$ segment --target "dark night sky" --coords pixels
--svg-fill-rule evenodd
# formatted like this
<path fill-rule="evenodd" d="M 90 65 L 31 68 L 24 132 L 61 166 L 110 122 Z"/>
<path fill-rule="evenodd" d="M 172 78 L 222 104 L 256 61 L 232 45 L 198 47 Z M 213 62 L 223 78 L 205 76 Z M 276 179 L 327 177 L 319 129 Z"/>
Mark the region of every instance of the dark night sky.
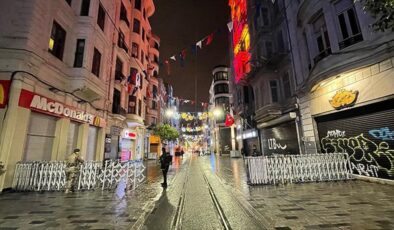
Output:
<path fill-rule="evenodd" d="M 165 65 L 160 68 L 160 76 L 167 82 L 173 85 L 175 96 L 182 98 L 194 100 L 194 94 L 195 90 L 194 77 L 198 78 L 197 101 L 208 102 L 209 93 L 209 89 L 212 79 L 211 71 L 214 66 L 224 64 L 228 65 L 229 61 L 228 53 L 229 35 L 226 24 L 230 19 L 230 9 L 228 5 L 228 0 L 154 0 L 156 8 L 156 12 L 150 19 L 153 33 L 161 37 L 160 56 L 162 62 L 174 55 L 178 55 L 183 48 L 187 48 L 187 52 L 184 67 L 181 67 L 180 63 L 171 61 L 170 70 L 170 74 L 168 77 Z M 220 28 L 220 32 L 215 34 L 214 41 L 208 46 L 204 46 L 195 56 L 191 51 L 191 45 Z"/>

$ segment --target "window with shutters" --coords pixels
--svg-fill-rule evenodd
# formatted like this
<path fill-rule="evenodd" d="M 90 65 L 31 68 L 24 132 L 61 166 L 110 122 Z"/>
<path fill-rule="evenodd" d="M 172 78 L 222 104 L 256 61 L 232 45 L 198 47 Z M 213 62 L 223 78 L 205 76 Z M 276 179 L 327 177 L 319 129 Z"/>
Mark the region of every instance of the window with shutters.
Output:
<path fill-rule="evenodd" d="M 270 80 L 269 83 L 270 83 L 270 87 L 272 103 L 275 103 L 279 102 L 279 89 L 277 80 Z"/>
<path fill-rule="evenodd" d="M 132 45 L 132 57 L 137 58 L 138 58 L 139 50 L 139 45 L 137 43 L 133 42 Z"/>
<path fill-rule="evenodd" d="M 133 32 L 139 34 L 140 34 L 140 21 L 138 19 L 134 19 L 133 24 Z"/>
<path fill-rule="evenodd" d="M 123 4 L 124 3 L 121 3 L 120 16 L 120 20 L 124 21 L 127 25 L 128 26 L 130 25 L 126 8 L 125 7 Z"/>
<path fill-rule="evenodd" d="M 141 8 L 142 3 L 141 5 L 141 0 L 135 0 L 135 7 L 134 8 L 138 10 L 141 10 L 142 6 Z"/>
<path fill-rule="evenodd" d="M 115 76 L 115 80 L 121 81 L 126 77 L 123 74 L 123 63 L 118 56 L 116 59 Z"/>
<path fill-rule="evenodd" d="M 95 47 L 94 49 L 93 59 L 92 66 L 92 73 L 98 77 L 100 76 L 100 72 L 101 58 L 101 54 Z"/>
<path fill-rule="evenodd" d="M 83 66 L 84 51 L 85 45 L 85 39 L 77 39 L 75 55 L 74 62 L 74 67 L 76 67 L 78 68 Z"/>
<path fill-rule="evenodd" d="M 338 17 L 338 25 L 340 33 L 340 37 L 339 48 L 342 49 L 352 45 L 359 42 L 363 41 L 363 37 L 359 26 L 357 14 L 356 14 L 352 0 L 344 0 L 336 3 L 335 7 Z"/>
<path fill-rule="evenodd" d="M 121 100 L 121 92 L 119 90 L 115 89 L 114 90 L 113 98 L 112 113 L 116 114 L 120 114 L 121 110 L 121 104 L 120 106 Z"/>
<path fill-rule="evenodd" d="M 80 15 L 83 16 L 89 16 L 90 4 L 90 0 L 82 0 L 81 4 L 81 8 Z"/>
<path fill-rule="evenodd" d="M 66 35 L 66 31 L 55 21 L 54 20 L 49 41 L 49 46 L 48 48 L 49 52 L 59 59 L 62 60 L 64 51 Z"/>
<path fill-rule="evenodd" d="M 104 14 L 106 14 L 104 9 L 102 5 L 100 3 L 99 6 L 98 12 L 97 23 L 99 27 L 100 27 L 102 31 L 104 31 L 105 25 L 105 19 L 106 15 Z"/>
<path fill-rule="evenodd" d="M 314 61 L 316 63 L 331 54 L 331 50 L 329 37 L 324 17 L 324 14 L 321 14 L 313 23 L 313 27 L 314 37 L 316 44 L 315 54 Z"/>

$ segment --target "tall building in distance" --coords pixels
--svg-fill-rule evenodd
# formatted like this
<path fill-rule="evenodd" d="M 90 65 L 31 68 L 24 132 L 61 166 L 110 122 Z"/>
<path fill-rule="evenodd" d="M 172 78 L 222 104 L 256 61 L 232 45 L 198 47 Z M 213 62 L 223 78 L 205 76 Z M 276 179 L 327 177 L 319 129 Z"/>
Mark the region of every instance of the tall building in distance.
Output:
<path fill-rule="evenodd" d="M 212 72 L 213 80 L 209 92 L 209 104 L 210 106 L 209 111 L 212 111 L 213 115 L 210 121 L 211 133 L 210 135 L 211 139 L 211 149 L 217 153 L 222 154 L 229 154 L 231 150 L 236 150 L 235 131 L 234 126 L 226 127 L 225 124 L 226 114 L 232 114 L 232 96 L 230 92 L 229 77 L 229 67 L 221 65 L 215 67 Z"/>

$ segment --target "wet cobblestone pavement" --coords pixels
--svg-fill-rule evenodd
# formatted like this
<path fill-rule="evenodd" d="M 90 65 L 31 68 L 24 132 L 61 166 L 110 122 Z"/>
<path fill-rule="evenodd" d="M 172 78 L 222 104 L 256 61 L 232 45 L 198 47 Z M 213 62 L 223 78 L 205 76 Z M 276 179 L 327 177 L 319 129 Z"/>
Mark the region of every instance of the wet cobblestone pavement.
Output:
<path fill-rule="evenodd" d="M 232 159 L 226 156 L 207 156 L 197 157 L 188 155 L 184 159 L 176 157 L 169 173 L 169 188 L 164 192 L 159 183 L 162 179 L 159 167 L 155 161 L 147 161 L 147 180 L 136 191 L 125 193 L 121 188 L 115 191 L 106 191 L 80 192 L 67 195 L 59 192 L 29 193 L 4 193 L 0 195 L 0 229 L 158 229 L 223 229 L 222 218 L 233 229 L 394 229 L 394 191 L 393 186 L 365 182 L 356 180 L 341 182 L 310 183 L 272 186 L 247 186 L 243 159 Z M 221 211 L 225 218 L 220 217 L 217 210 Z"/>
<path fill-rule="evenodd" d="M 394 187 L 390 185 L 384 185 L 356 180 L 336 182 L 309 183 L 271 186 L 248 186 L 246 182 L 246 175 L 242 158 L 232 159 L 228 157 L 222 157 L 219 159 L 212 156 L 205 158 L 206 163 L 229 188 L 235 188 L 235 194 L 246 202 L 250 203 L 252 207 L 260 213 L 262 218 L 266 221 L 270 228 L 277 229 L 387 229 L 394 229 Z"/>
<path fill-rule="evenodd" d="M 140 217 L 149 204 L 154 201 L 156 197 L 162 190 L 160 183 L 162 178 L 160 169 L 156 161 L 146 161 L 147 169 L 145 173 L 147 177 L 146 183 L 139 186 L 136 191 L 125 192 L 122 188 L 112 191 L 89 191 L 66 194 L 61 192 L 25 193 L 5 193 L 0 195 L 0 229 L 129 229 Z M 177 165 L 169 173 L 169 180 L 175 175 Z"/>

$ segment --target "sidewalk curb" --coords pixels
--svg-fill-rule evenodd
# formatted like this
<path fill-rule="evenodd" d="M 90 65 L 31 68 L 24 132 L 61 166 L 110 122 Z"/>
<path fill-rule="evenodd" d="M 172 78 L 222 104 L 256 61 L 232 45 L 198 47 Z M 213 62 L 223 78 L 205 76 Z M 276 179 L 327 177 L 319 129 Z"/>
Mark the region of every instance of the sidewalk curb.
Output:
<path fill-rule="evenodd" d="M 394 186 L 394 180 L 385 179 L 381 178 L 370 177 L 361 175 L 353 174 L 352 175 L 355 179 L 368 182 L 381 184 L 385 185 L 389 185 Z"/>

